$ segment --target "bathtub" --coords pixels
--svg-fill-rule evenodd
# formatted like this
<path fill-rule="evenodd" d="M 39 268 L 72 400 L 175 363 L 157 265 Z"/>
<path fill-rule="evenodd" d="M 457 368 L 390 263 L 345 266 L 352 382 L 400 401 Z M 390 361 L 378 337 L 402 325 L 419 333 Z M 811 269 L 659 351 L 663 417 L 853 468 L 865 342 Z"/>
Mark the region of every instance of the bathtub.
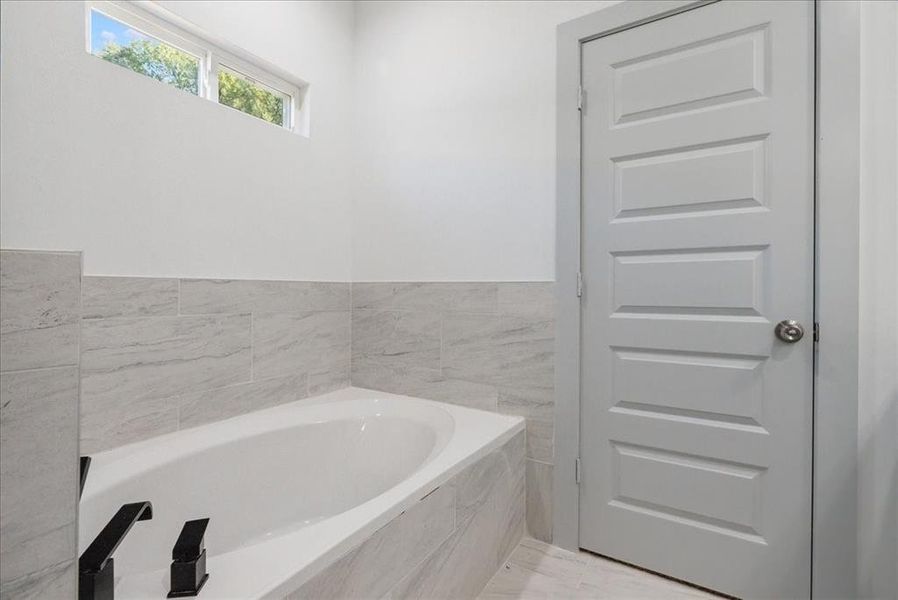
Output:
<path fill-rule="evenodd" d="M 350 387 L 339 391 L 132 444 L 94 455 L 81 501 L 79 516 L 79 545 L 82 552 L 122 503 L 148 500 L 153 503 L 153 520 L 136 523 L 115 553 L 116 598 L 164 598 L 168 592 L 171 549 L 185 520 L 210 517 L 206 537 L 208 580 L 199 598 L 276 598 L 290 593 L 457 474 L 518 434 L 524 429 L 524 420 L 442 403 Z"/>

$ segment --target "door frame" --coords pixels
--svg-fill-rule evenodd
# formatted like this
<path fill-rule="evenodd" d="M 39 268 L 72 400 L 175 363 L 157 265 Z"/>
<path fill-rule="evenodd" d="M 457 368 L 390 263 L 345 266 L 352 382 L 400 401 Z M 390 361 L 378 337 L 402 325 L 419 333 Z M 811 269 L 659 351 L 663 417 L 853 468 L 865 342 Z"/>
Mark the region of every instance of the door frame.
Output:
<path fill-rule="evenodd" d="M 844 598 L 857 596 L 857 503 L 858 377 L 860 137 L 860 3 L 815 1 L 815 125 L 815 318 L 820 334 L 815 344 L 813 415 L 811 590 L 812 598 Z M 579 548 L 579 488 L 577 482 L 579 451 L 580 397 L 580 209 L 580 62 L 583 43 L 709 4 L 719 0 L 646 0 L 621 3 L 557 26 L 556 151 L 556 272 L 555 459 L 552 512 L 555 545 L 572 550 Z"/>

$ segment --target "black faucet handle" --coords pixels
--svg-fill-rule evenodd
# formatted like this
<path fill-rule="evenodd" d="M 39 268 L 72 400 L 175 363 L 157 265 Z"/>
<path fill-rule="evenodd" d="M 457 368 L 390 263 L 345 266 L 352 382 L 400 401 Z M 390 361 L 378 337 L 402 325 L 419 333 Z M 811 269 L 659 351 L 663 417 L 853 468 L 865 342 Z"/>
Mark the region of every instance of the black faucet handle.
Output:
<path fill-rule="evenodd" d="M 204 537 L 210 518 L 204 518 L 188 521 L 185 523 L 172 550 L 172 559 L 176 561 L 188 561 L 196 559 L 204 550 Z"/>
<path fill-rule="evenodd" d="M 173 562 L 170 567 L 170 591 L 167 598 L 179 598 L 197 596 L 209 577 L 206 571 L 206 552 L 204 546 L 204 534 L 210 519 L 204 518 L 189 521 L 185 523 L 172 551 Z"/>

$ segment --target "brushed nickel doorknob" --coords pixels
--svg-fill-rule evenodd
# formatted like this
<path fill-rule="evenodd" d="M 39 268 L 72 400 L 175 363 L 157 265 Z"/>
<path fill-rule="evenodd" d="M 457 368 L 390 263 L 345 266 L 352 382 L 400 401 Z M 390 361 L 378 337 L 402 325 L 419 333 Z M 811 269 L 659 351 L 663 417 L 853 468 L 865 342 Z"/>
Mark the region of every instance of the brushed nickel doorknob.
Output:
<path fill-rule="evenodd" d="M 794 343 L 799 341 L 804 336 L 804 329 L 798 321 L 792 320 L 783 320 L 778 323 L 775 328 L 775 335 L 782 341 L 788 343 Z"/>

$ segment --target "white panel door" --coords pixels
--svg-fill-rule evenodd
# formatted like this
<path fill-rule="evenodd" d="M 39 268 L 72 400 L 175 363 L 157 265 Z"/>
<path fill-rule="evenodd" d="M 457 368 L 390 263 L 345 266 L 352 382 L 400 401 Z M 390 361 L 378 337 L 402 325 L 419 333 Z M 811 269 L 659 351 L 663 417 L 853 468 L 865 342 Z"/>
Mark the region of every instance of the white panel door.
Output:
<path fill-rule="evenodd" d="M 813 310 L 813 3 L 801 1 L 728 2 L 723 1 L 588 42 L 582 47 L 582 83 L 587 96 L 582 116 L 582 266 L 586 288 L 582 306 L 581 489 L 580 543 L 583 548 L 739 597 L 806 598 L 810 585 Z M 796 319 L 807 329 L 803 340 L 790 344 L 775 337 L 774 326 L 784 319 Z"/>

